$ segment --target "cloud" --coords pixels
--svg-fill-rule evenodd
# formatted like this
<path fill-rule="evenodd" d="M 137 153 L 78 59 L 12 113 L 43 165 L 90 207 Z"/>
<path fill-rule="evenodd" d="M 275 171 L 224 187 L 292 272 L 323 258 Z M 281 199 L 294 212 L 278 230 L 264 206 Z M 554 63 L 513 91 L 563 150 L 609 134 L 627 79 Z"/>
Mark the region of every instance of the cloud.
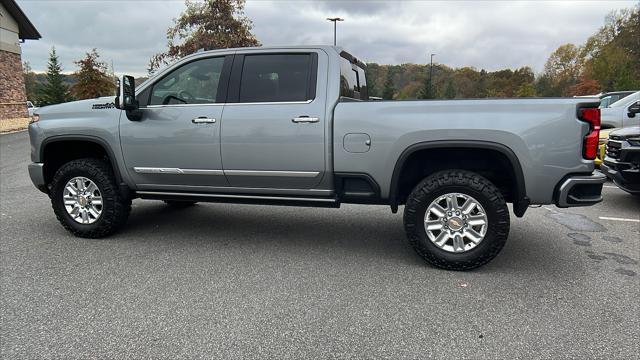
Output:
<path fill-rule="evenodd" d="M 365 61 L 381 63 L 426 63 L 431 52 L 436 54 L 435 61 L 452 66 L 471 66 L 493 70 L 508 67 L 532 66 L 536 71 L 540 71 L 549 54 L 560 45 L 570 42 L 581 44 L 602 25 L 606 14 L 612 10 L 634 6 L 635 1 L 581 2 L 516 2 L 358 1 L 247 1 L 245 13 L 254 23 L 254 32 L 263 45 L 331 44 L 333 40 L 333 25 L 324 18 L 336 16 L 344 17 L 345 21 L 338 24 L 338 44 Z M 183 1 L 36 1 L 23 0 L 18 2 L 44 37 L 38 41 L 27 41 L 23 46 L 23 59 L 29 61 L 33 69 L 40 72 L 45 69 L 49 48 L 55 44 L 66 72 L 75 70 L 74 60 L 81 58 L 91 48 L 96 47 L 105 61 L 113 61 L 116 73 L 145 74 L 149 58 L 166 47 L 166 30 L 185 7 Z"/>

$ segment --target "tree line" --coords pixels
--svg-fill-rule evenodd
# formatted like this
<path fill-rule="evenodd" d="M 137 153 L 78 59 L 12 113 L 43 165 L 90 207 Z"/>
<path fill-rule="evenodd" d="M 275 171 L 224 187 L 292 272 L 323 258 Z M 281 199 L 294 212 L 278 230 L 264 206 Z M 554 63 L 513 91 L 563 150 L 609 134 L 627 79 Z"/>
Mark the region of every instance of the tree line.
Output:
<path fill-rule="evenodd" d="M 51 105 L 76 100 L 95 98 L 103 96 L 115 95 L 115 80 L 113 71 L 109 72 L 106 62 L 100 60 L 100 56 L 95 48 L 86 53 L 84 57 L 74 62 L 78 69 L 71 75 L 62 74 L 63 69 L 60 63 L 55 47 L 51 48 L 47 67 L 47 71 L 44 75 L 34 73 L 27 61 L 23 65 L 24 79 L 27 99 L 34 102 L 39 106 Z"/>
<path fill-rule="evenodd" d="M 418 64 L 384 65 L 369 62 L 366 69 L 369 95 L 389 99 L 449 99 L 464 98 L 556 96 L 590 95 L 605 91 L 640 89 L 640 4 L 634 7 L 612 12 L 605 19 L 605 24 L 582 45 L 565 44 L 557 48 L 549 57 L 541 74 L 536 75 L 530 67 L 494 71 L 478 70 L 473 67 L 453 68 L 443 64 L 426 65 Z M 243 14 L 245 0 L 211 0 L 201 1 L 185 0 L 186 8 L 167 31 L 167 50 L 151 57 L 147 70 L 150 75 L 160 67 L 199 50 L 254 46 L 261 44 L 251 31 L 253 23 Z M 71 76 L 63 74 L 55 49 L 51 49 L 46 76 L 34 74 L 26 62 L 24 68 L 28 99 L 44 105 L 114 94 L 115 88 L 113 70 L 109 71 L 106 63 L 101 61 L 96 48 L 89 51 L 84 58 L 74 62 L 78 68 Z"/>
<path fill-rule="evenodd" d="M 430 77 L 430 65 L 413 64 L 391 65 L 380 65 L 376 63 L 369 63 L 366 70 L 370 95 L 388 99 L 439 99 L 505 97 L 543 97 L 589 95 L 608 91 L 640 89 L 640 5 L 635 7 L 612 12 L 605 19 L 605 24 L 582 45 L 568 44 L 561 45 L 549 57 L 545 64 L 543 72 L 536 76 L 531 68 L 526 66 L 515 70 L 507 69 L 495 71 L 478 70 L 472 67 L 452 68 L 442 64 L 434 64 L 432 80 Z M 430 79 L 432 84 L 430 89 L 429 84 Z"/>

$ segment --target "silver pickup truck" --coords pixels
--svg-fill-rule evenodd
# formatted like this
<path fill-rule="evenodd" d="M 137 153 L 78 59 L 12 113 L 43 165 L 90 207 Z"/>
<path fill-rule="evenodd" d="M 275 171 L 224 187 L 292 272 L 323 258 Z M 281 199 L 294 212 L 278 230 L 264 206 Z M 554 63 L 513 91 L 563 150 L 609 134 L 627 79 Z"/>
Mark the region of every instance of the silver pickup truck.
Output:
<path fill-rule="evenodd" d="M 340 48 L 328 46 L 307 47 L 247 48 L 199 52 L 182 59 L 136 87 L 131 76 L 121 78 L 118 96 L 73 102 L 41 108 L 29 128 L 32 162 L 28 170 L 35 186 L 50 196 L 55 214 L 64 227 L 77 236 L 93 238 L 109 236 L 125 224 L 134 198 L 163 200 L 171 206 L 186 206 L 198 201 L 332 207 L 345 203 L 388 205 L 394 213 L 403 204 L 406 233 L 412 246 L 428 263 L 445 269 L 470 270 L 491 261 L 504 246 L 510 228 L 509 202 L 515 215 L 521 217 L 530 205 L 551 204 L 561 207 L 584 206 L 600 202 L 604 174 L 593 174 L 600 122 L 597 98 L 418 101 L 369 101 L 363 63 Z"/>

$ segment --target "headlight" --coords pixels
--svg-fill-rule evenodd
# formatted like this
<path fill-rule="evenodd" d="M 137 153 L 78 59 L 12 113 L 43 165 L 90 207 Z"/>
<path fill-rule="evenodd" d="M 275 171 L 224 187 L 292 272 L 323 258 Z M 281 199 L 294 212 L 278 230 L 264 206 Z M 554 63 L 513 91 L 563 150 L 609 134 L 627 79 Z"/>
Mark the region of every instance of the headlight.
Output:
<path fill-rule="evenodd" d="M 640 138 L 635 138 L 633 139 L 627 139 L 627 141 L 630 145 L 635 146 L 640 146 Z"/>
<path fill-rule="evenodd" d="M 31 116 L 30 123 L 34 123 L 39 121 L 40 120 L 40 116 L 39 114 L 35 114 Z"/>

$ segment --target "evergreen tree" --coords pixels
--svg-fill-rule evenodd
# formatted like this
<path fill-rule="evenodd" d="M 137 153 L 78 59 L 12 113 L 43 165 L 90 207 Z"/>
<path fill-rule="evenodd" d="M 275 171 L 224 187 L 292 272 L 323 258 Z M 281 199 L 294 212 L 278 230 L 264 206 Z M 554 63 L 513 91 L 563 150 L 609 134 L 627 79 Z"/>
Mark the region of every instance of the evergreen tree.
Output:
<path fill-rule="evenodd" d="M 56 104 L 66 102 L 71 100 L 68 86 L 63 81 L 62 73 L 62 68 L 55 50 L 52 46 L 47 67 L 46 81 L 41 90 L 41 95 L 40 102 L 42 106 Z"/>
<path fill-rule="evenodd" d="M 456 91 L 452 80 L 448 81 L 444 96 L 447 99 L 454 99 L 456 96 Z"/>
<path fill-rule="evenodd" d="M 430 79 L 430 75 L 427 75 L 424 79 L 422 83 L 422 85 L 417 94 L 418 99 L 432 99 L 433 97 L 431 93 L 430 82 L 429 77 Z M 432 87 L 432 82 L 431 85 Z"/>
<path fill-rule="evenodd" d="M 395 90 L 393 83 L 393 75 L 391 70 L 389 69 L 387 73 L 386 79 L 384 85 L 383 93 L 382 95 L 383 99 L 387 100 L 391 100 L 394 96 Z"/>
<path fill-rule="evenodd" d="M 367 83 L 366 85 L 367 89 L 367 92 L 369 96 L 378 96 L 377 94 L 378 90 L 376 84 L 375 76 L 371 75 L 373 74 L 369 72 L 369 68 L 368 66 L 365 70 L 365 75 Z"/>

